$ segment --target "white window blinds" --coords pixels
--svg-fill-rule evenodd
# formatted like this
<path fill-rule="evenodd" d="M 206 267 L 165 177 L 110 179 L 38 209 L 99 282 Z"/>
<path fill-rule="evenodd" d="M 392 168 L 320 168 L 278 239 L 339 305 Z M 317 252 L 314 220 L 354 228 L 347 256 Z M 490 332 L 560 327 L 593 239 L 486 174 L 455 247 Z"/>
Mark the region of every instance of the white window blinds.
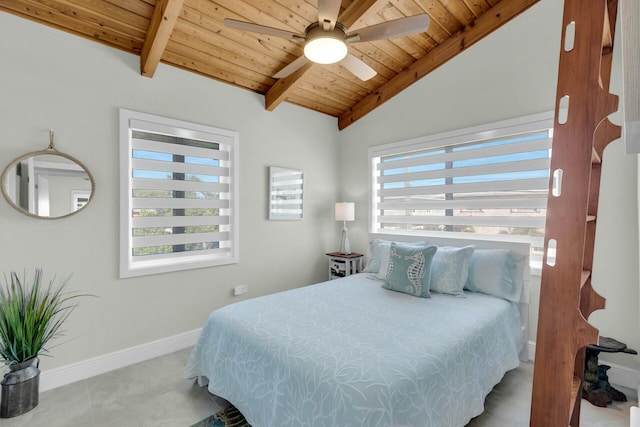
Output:
<path fill-rule="evenodd" d="M 499 123 L 374 148 L 369 152 L 372 168 L 372 232 L 389 233 L 397 232 L 415 234 L 468 233 L 487 235 L 500 235 L 507 240 L 524 240 L 541 247 L 544 234 L 546 203 L 549 181 L 549 167 L 551 148 L 552 119 L 547 114 Z"/>
<path fill-rule="evenodd" d="M 122 111 L 121 116 L 126 124 L 126 135 L 123 142 L 123 159 L 127 166 L 123 173 L 123 190 L 127 196 L 123 198 L 122 231 L 123 235 L 121 276 L 128 276 L 186 269 L 236 262 L 237 246 L 235 227 L 237 212 L 235 194 L 237 182 L 234 178 L 235 167 L 233 162 L 237 141 L 235 133 L 210 127 L 151 116 L 141 117 L 142 113 Z"/>

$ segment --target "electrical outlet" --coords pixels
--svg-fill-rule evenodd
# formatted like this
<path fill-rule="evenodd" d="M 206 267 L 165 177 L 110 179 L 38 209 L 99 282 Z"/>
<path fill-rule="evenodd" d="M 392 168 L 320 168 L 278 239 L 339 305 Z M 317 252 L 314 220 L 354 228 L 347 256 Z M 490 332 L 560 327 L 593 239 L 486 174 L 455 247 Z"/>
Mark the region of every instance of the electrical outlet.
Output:
<path fill-rule="evenodd" d="M 234 296 L 237 296 L 246 293 L 248 290 L 248 285 L 246 284 L 242 284 L 244 285 L 239 285 L 233 288 L 233 292 Z"/>

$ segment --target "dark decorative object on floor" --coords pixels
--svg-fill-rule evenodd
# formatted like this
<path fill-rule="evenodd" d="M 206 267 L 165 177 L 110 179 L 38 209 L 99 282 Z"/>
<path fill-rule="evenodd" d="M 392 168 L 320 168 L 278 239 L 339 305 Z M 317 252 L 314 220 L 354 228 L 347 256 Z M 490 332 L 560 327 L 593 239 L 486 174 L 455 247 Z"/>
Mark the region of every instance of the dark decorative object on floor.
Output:
<path fill-rule="evenodd" d="M 627 401 L 625 394 L 611 386 L 609 382 L 607 372 L 610 366 L 598 364 L 598 356 L 600 352 L 607 352 L 611 353 L 620 352 L 631 354 L 638 354 L 635 350 L 629 349 L 626 344 L 620 342 L 614 339 L 606 337 L 600 337 L 597 345 L 589 345 L 586 347 L 585 368 L 583 383 L 582 397 L 594 405 L 600 407 L 605 407 L 613 401 L 619 401 L 623 402 Z"/>
<path fill-rule="evenodd" d="M 69 302 L 82 295 L 64 292 L 66 285 L 70 277 L 65 278 L 56 286 L 54 277 L 47 285 L 43 284 L 43 274 L 41 269 L 36 269 L 32 280 L 24 273 L 22 280 L 16 272 L 11 272 L 9 282 L 0 287 L 0 363 L 9 365 L 9 372 L 5 374 L 1 382 L 2 393 L 0 403 L 0 418 L 11 418 L 25 413 L 38 406 L 39 382 L 39 356 L 47 354 L 46 346 L 49 340 L 61 334 L 61 326 L 77 304 Z"/>
<path fill-rule="evenodd" d="M 9 365 L 10 371 L 4 375 L 1 383 L 2 389 L 2 397 L 0 407 L 0 412 L 1 418 L 8 418 L 16 416 L 35 408 L 38 404 L 39 396 L 39 379 L 40 371 L 38 367 L 39 363 L 39 359 L 36 356 L 23 362 Z"/>
<path fill-rule="evenodd" d="M 192 427 L 252 427 L 247 422 L 244 417 L 234 406 L 230 406 L 207 418 L 191 426 Z"/>

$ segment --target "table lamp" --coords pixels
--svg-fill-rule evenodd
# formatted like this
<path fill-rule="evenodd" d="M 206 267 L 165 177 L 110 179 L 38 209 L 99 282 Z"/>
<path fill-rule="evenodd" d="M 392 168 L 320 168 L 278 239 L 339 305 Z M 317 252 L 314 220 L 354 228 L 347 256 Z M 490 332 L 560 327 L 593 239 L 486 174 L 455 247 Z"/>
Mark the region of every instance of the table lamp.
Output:
<path fill-rule="evenodd" d="M 341 235 L 341 239 L 340 254 L 351 254 L 350 245 L 347 234 L 346 221 L 354 221 L 355 217 L 355 204 L 352 202 L 340 202 L 335 204 L 335 221 L 343 221 L 343 227 Z"/>

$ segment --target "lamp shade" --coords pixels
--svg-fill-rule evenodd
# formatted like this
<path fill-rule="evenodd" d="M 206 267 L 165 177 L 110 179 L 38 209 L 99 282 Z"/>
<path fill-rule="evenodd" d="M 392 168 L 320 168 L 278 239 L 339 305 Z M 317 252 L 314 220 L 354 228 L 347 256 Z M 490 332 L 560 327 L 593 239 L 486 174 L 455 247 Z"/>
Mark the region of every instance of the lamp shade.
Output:
<path fill-rule="evenodd" d="M 335 204 L 335 221 L 355 221 L 355 203 L 351 202 L 340 202 Z"/>

